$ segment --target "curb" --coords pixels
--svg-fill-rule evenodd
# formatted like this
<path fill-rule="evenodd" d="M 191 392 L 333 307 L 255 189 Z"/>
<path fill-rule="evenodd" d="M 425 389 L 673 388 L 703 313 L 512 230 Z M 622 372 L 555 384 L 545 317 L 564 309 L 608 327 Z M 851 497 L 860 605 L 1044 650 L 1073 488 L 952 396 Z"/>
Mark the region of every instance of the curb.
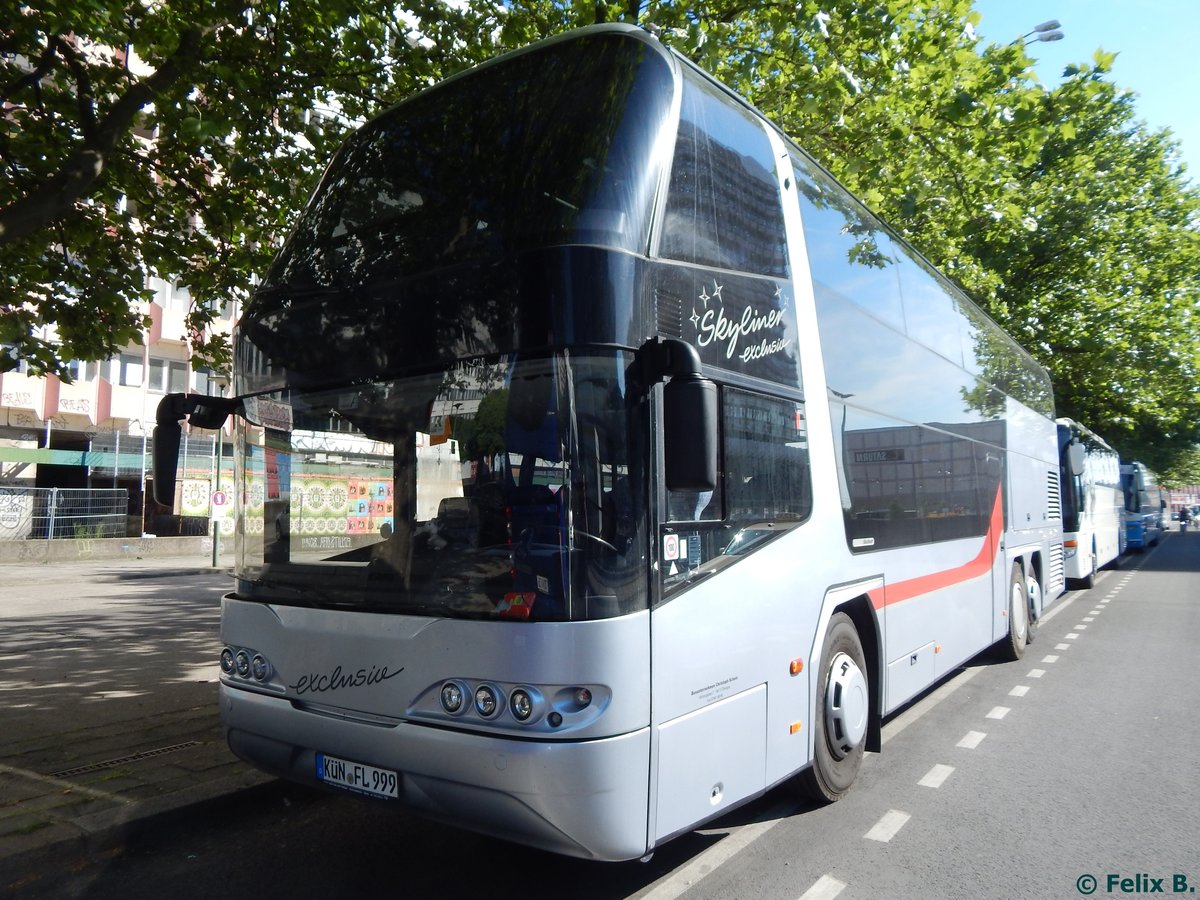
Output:
<path fill-rule="evenodd" d="M 61 870 L 77 859 L 98 855 L 116 849 L 135 831 L 149 826 L 154 822 L 168 822 L 176 817 L 193 814 L 200 808 L 240 795 L 262 790 L 277 782 L 276 778 L 248 767 L 243 771 L 173 793 L 143 800 L 63 821 L 61 828 L 75 830 L 75 835 L 61 836 L 6 854 L 0 843 L 0 891 L 18 890 L 35 886 L 40 871 Z"/>

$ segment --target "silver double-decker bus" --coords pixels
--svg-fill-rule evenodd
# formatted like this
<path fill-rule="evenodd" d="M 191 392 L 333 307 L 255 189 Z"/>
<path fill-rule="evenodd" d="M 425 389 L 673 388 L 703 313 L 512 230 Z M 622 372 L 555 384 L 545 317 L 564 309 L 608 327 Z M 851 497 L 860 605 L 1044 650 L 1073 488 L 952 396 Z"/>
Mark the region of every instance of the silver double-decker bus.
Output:
<path fill-rule="evenodd" d="M 879 749 L 882 718 L 992 644 L 1017 658 L 1063 583 L 1058 448 L 1048 375 L 956 288 L 749 104 L 641 29 L 609 24 L 553 38 L 449 79 L 364 125 L 337 154 L 241 318 L 235 339 L 235 399 L 169 395 L 159 409 L 156 488 L 168 500 L 179 421 L 209 428 L 236 414 L 236 587 L 222 600 L 220 708 L 230 748 L 247 762 L 284 777 L 401 806 L 490 835 L 582 858 L 641 858 L 665 841 L 785 783 L 826 801 L 850 790 L 865 751 Z"/>

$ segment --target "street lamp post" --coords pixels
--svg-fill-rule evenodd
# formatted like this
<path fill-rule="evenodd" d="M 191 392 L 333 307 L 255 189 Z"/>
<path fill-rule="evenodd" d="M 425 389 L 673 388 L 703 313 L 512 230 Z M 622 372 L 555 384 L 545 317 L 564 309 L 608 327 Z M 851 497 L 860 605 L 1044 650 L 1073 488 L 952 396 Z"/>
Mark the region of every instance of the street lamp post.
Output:
<path fill-rule="evenodd" d="M 214 480 L 213 489 L 210 499 L 210 513 L 212 520 L 213 535 L 212 554 L 212 566 L 217 567 L 218 561 L 221 522 L 217 515 L 217 496 L 220 492 L 221 480 L 221 471 L 223 460 L 223 440 L 224 422 L 217 430 L 215 452 Z M 224 379 L 213 379 L 212 383 L 216 386 L 218 395 L 224 398 L 226 385 Z"/>
<path fill-rule="evenodd" d="M 1039 42 L 1052 42 L 1064 39 L 1060 23 L 1056 20 L 1049 20 L 1038 25 L 1018 40 L 1024 43 Z"/>

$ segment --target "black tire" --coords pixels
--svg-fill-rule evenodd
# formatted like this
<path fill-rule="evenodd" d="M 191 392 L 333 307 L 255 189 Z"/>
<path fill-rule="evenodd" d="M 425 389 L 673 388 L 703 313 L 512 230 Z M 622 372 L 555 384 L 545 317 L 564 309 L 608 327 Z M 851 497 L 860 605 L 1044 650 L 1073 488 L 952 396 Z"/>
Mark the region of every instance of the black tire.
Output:
<path fill-rule="evenodd" d="M 831 618 L 817 675 L 819 679 L 814 730 L 814 758 L 811 766 L 797 776 L 796 785 L 803 795 L 821 802 L 833 802 L 841 799 L 851 787 L 860 768 L 865 747 L 870 713 L 870 687 L 862 644 L 852 621 L 845 613 L 835 613 Z"/>
<path fill-rule="evenodd" d="M 1090 573 L 1079 581 L 1083 589 L 1090 589 L 1094 587 L 1098 568 L 1096 563 L 1097 557 L 1094 547 L 1091 556 L 1091 566 Z"/>
<path fill-rule="evenodd" d="M 1014 564 L 1010 578 L 1010 585 L 1008 593 L 1008 612 L 1009 628 L 1008 635 L 998 644 L 1001 657 L 1012 662 L 1021 659 L 1029 642 L 1030 618 L 1027 586 L 1020 565 Z"/>

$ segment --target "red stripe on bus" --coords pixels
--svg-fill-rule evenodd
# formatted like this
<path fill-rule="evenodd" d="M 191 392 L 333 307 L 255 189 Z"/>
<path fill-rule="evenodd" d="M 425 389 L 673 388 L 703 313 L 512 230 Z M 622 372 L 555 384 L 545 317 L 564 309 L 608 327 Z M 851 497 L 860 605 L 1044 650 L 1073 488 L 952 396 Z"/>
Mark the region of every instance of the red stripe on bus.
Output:
<path fill-rule="evenodd" d="M 973 560 L 951 569 L 903 581 L 869 592 L 868 596 L 876 609 L 907 600 L 937 590 L 953 586 L 982 576 L 991 571 L 995 562 L 1004 525 L 1001 492 L 997 489 L 988 531 L 985 535 L 981 549 Z"/>

